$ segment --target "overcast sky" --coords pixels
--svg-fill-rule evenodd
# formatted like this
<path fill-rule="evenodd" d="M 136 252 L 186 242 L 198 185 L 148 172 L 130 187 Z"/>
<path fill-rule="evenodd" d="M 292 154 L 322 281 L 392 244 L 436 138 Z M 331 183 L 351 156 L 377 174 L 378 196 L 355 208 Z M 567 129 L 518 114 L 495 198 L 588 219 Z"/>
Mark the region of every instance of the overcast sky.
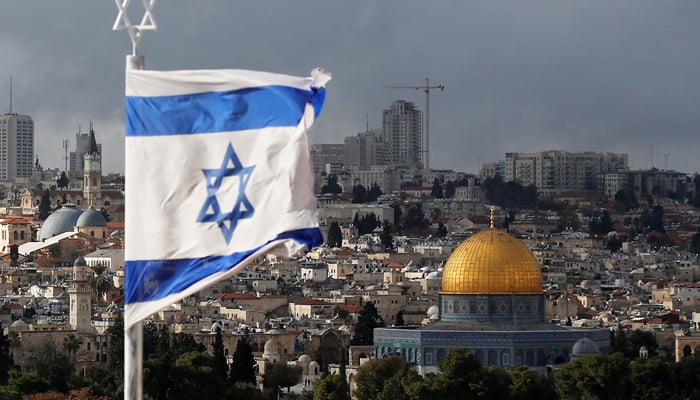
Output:
<path fill-rule="evenodd" d="M 426 77 L 446 88 L 431 94 L 431 166 L 475 173 L 481 163 L 504 159 L 504 153 L 549 150 L 627 152 L 631 168 L 667 168 L 689 173 L 700 172 L 700 1 L 514 0 L 510 1 L 424 0 L 276 0 L 160 0 L 153 12 L 159 31 L 145 33 L 139 47 L 149 69 L 216 68 L 255 69 L 306 76 L 313 67 L 322 66 L 333 74 L 323 112 L 310 134 L 312 143 L 341 143 L 346 136 L 381 126 L 381 112 L 395 99 L 406 99 L 425 109 L 425 94 L 418 90 L 385 88 L 392 85 L 423 86 Z M 31 115 L 35 122 L 35 152 L 45 168 L 64 168 L 62 141 L 67 138 L 73 151 L 79 124 L 84 132 L 93 120 L 98 141 L 103 144 L 103 172 L 123 172 L 123 83 L 125 55 L 132 51 L 127 32 L 111 30 L 118 10 L 113 0 L 23 0 L 4 3 L 0 19 L 0 113 L 9 112 L 9 76 L 13 76 L 13 112 Z M 139 21 L 144 11 L 140 0 L 132 0 L 129 12 L 132 20 Z"/>

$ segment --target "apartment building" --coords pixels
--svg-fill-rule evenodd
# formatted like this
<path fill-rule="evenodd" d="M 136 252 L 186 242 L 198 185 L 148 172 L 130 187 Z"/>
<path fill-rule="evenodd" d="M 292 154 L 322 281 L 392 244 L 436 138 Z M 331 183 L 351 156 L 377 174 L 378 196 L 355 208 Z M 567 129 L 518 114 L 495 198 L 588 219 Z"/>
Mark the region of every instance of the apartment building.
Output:
<path fill-rule="evenodd" d="M 532 153 L 506 153 L 505 166 L 505 181 L 515 181 L 523 185 L 534 185 L 542 196 L 551 196 L 565 191 L 578 190 L 595 191 L 599 190 L 601 174 L 625 172 L 629 171 L 628 160 L 628 155 L 624 153 L 596 152 L 570 152 L 555 150 L 550 150 Z"/>

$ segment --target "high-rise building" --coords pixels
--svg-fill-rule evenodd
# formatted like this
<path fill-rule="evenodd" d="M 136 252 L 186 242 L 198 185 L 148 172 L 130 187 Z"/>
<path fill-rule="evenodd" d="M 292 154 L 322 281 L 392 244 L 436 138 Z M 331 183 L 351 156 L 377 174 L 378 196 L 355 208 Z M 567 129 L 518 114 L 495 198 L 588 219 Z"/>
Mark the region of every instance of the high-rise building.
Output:
<path fill-rule="evenodd" d="M 404 165 L 417 168 L 421 168 L 423 164 L 423 145 L 422 141 L 423 123 L 423 114 L 415 107 L 414 103 L 401 100 L 393 101 L 391 106 L 383 111 L 383 132 L 385 139 L 389 146 L 389 158 L 391 163 L 395 165 Z"/>
<path fill-rule="evenodd" d="M 358 134 L 354 136 L 348 136 L 344 138 L 344 162 L 346 167 L 350 167 L 369 168 L 375 165 L 387 165 L 389 158 L 388 147 L 380 130 L 372 130 Z"/>
<path fill-rule="evenodd" d="M 34 123 L 30 116 L 10 113 L 8 114 L 0 115 L 0 181 L 13 181 L 19 178 L 30 178 L 32 174 L 34 165 Z"/>
<path fill-rule="evenodd" d="M 74 172 L 80 172 L 84 170 L 84 156 L 90 144 L 90 133 L 81 133 L 79 129 L 79 131 L 76 135 L 75 150 L 70 152 L 69 157 L 69 171 Z M 101 144 L 97 144 L 97 149 L 101 154 Z"/>

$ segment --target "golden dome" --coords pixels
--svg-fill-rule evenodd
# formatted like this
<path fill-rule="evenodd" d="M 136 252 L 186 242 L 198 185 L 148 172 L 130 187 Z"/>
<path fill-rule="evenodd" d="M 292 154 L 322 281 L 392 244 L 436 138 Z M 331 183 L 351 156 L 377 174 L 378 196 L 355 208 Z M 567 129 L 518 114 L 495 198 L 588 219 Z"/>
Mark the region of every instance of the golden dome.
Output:
<path fill-rule="evenodd" d="M 538 262 L 526 246 L 506 232 L 491 228 L 477 233 L 460 244 L 449 257 L 443 271 L 441 294 L 542 294 L 543 290 L 542 274 Z"/>

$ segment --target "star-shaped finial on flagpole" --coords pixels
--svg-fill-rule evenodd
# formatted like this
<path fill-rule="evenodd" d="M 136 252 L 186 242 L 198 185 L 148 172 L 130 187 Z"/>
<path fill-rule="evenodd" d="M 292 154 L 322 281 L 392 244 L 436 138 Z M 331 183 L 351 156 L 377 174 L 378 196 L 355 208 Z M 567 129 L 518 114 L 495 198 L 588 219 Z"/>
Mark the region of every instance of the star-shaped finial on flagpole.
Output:
<path fill-rule="evenodd" d="M 220 168 L 216 169 L 204 169 L 203 172 L 206 178 L 207 192 L 207 197 L 196 221 L 201 223 L 216 222 L 225 238 L 227 244 L 229 243 L 240 219 L 251 218 L 254 213 L 254 209 L 245 193 L 246 187 L 255 166 L 243 167 L 234 150 L 230 142 Z M 230 211 L 222 211 L 217 196 L 219 193 L 223 180 L 227 177 L 239 177 L 239 190 L 233 206 Z"/>
<path fill-rule="evenodd" d="M 139 42 L 143 36 L 143 32 L 148 30 L 155 31 L 157 30 L 157 25 L 152 13 L 157 0 L 142 0 L 142 2 L 145 12 L 139 24 L 140 25 L 132 25 L 126 11 L 130 4 L 131 0 L 115 0 L 118 10 L 118 14 L 113 26 L 113 30 L 127 30 L 128 33 L 132 42 L 132 51 L 133 55 L 136 55 L 136 50 Z"/>

